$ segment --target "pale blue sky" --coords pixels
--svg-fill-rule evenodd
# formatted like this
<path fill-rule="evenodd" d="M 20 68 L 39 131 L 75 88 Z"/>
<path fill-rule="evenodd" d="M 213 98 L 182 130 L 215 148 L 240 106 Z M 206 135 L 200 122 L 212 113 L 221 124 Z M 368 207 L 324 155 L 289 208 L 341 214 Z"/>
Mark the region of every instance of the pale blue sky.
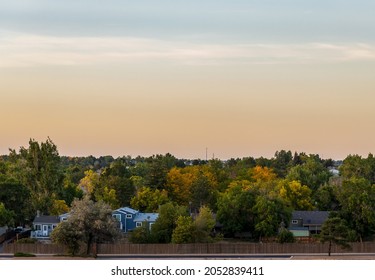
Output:
<path fill-rule="evenodd" d="M 373 42 L 375 34 L 374 30 L 375 20 L 373 13 L 375 9 L 375 2 L 368 0 L 345 1 L 339 0 L 317 0 L 313 1 L 301 0 L 196 0 L 185 1 L 167 0 L 100 0 L 68 0 L 62 1 L 40 0 L 17 0 L 13 1 L 4 0 L 0 2 L 0 28 L 4 30 L 61 36 L 126 36 L 201 40 L 222 40 L 240 42 L 284 42 L 313 42 L 317 41 L 342 42 Z"/>
<path fill-rule="evenodd" d="M 276 150 L 287 149 L 320 154 L 327 157 L 342 158 L 349 154 L 375 152 L 375 132 L 371 129 L 375 115 L 375 80 L 375 1 L 315 0 L 192 0 L 188 1 L 168 0 L 0 0 L 0 93 L 2 109 L 0 113 L 0 154 L 7 153 L 8 149 L 27 144 L 30 137 L 43 141 L 50 135 L 64 155 L 147 155 L 169 152 L 180 157 L 191 158 L 204 157 L 206 148 L 220 158 L 255 156 L 272 156 Z"/>

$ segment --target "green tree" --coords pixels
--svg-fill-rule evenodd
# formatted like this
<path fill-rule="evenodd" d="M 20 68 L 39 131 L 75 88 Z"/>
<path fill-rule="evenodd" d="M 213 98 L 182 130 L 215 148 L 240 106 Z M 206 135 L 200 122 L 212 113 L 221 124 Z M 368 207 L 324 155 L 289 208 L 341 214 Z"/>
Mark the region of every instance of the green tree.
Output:
<path fill-rule="evenodd" d="M 216 203 L 217 187 L 217 183 L 216 179 L 213 174 L 209 171 L 204 170 L 200 170 L 196 178 L 192 183 L 191 188 L 191 195 L 190 202 L 191 200 L 191 205 L 194 209 L 198 209 L 204 205 L 209 205 L 213 208 Z"/>
<path fill-rule="evenodd" d="M 300 165 L 295 166 L 290 169 L 286 177 L 290 181 L 299 181 L 303 185 L 308 186 L 313 192 L 317 190 L 320 186 L 326 184 L 331 176 L 330 172 L 325 167 L 319 157 L 315 155 L 311 155 L 306 158 L 304 163 Z"/>
<path fill-rule="evenodd" d="M 213 214 L 210 208 L 206 206 L 202 206 L 199 210 L 199 214 L 196 217 L 193 223 L 194 227 L 193 238 L 194 242 L 199 243 L 203 243 L 212 242 L 212 238 L 210 235 L 216 223 L 215 218 L 214 220 Z"/>
<path fill-rule="evenodd" d="M 343 178 L 348 179 L 352 177 L 360 178 L 364 178 L 368 180 L 373 184 L 375 183 L 375 159 L 373 155 L 369 154 L 367 158 L 363 158 L 358 155 L 350 155 L 345 158 L 342 165 L 340 167 L 340 173 Z"/>
<path fill-rule="evenodd" d="M 20 225 L 31 220 L 35 214 L 30 206 L 30 192 L 26 187 L 16 180 L 12 178 L 5 175 L 0 175 L 0 203 L 4 204 L 5 208 L 14 213 L 14 220 L 15 224 Z"/>
<path fill-rule="evenodd" d="M 126 162 L 121 161 L 123 160 L 118 159 L 111 163 L 110 167 L 106 167 L 100 176 L 98 186 L 96 190 L 96 195 L 101 195 L 105 192 L 103 188 L 108 188 L 108 189 L 116 194 L 115 201 L 116 199 L 118 206 L 129 205 L 131 199 L 135 194 L 135 186 L 132 179 L 131 180 L 132 175 Z M 111 205 L 115 204 L 111 201 Z"/>
<path fill-rule="evenodd" d="M 278 176 L 278 177 L 283 178 L 285 177 L 288 171 L 292 166 L 293 161 L 293 157 L 291 151 L 288 151 L 282 150 L 276 152 L 272 162 L 271 166 L 275 172 Z"/>
<path fill-rule="evenodd" d="M 3 203 L 0 203 L 0 227 L 5 226 L 12 226 L 14 223 L 14 219 L 13 221 L 14 216 L 14 212 L 6 209 Z"/>
<path fill-rule="evenodd" d="M 188 212 L 186 207 L 176 205 L 170 202 L 168 202 L 160 207 L 159 211 L 159 215 L 152 228 L 151 234 L 154 241 L 158 243 L 170 243 L 172 239 L 172 234 L 177 225 L 177 221 L 178 217 L 183 216 L 188 216 Z"/>
<path fill-rule="evenodd" d="M 252 209 L 255 204 L 256 197 L 256 193 L 254 189 L 249 181 L 244 180 L 242 181 L 236 181 L 232 182 L 226 191 L 219 196 L 217 206 L 217 218 L 219 222 L 223 225 L 223 229 L 225 233 L 232 235 L 236 233 L 247 232 L 254 232 L 254 214 Z"/>
<path fill-rule="evenodd" d="M 350 230 L 346 224 L 346 221 L 338 217 L 333 217 L 328 219 L 327 219 L 322 226 L 321 231 L 321 232 L 319 237 L 322 243 L 328 242 L 329 246 L 328 247 L 328 254 L 330 257 L 332 248 L 332 244 L 336 244 L 345 249 L 350 248 L 350 246 L 347 241 L 348 241 L 348 238 Z"/>
<path fill-rule="evenodd" d="M 57 147 L 49 137 L 46 141 L 39 144 L 36 140 L 30 139 L 28 148 L 21 147 L 18 153 L 14 150 L 10 150 L 10 159 L 13 164 L 13 173 L 18 180 L 29 190 L 31 197 L 31 203 L 34 214 L 38 209 L 43 213 L 48 214 L 53 204 L 53 199 L 58 199 L 62 196 L 63 184 L 63 173 Z"/>
<path fill-rule="evenodd" d="M 169 171 L 172 167 L 176 166 L 178 160 L 172 155 L 168 153 L 165 155 L 158 155 L 150 157 L 146 160 L 148 172 L 145 175 L 145 185 L 151 188 L 155 188 L 160 190 L 165 189 L 167 180 L 167 175 Z"/>
<path fill-rule="evenodd" d="M 277 198 L 268 197 L 264 196 L 257 196 L 255 204 L 252 209 L 254 216 L 255 233 L 259 240 L 263 237 L 271 237 L 276 236 L 281 222 L 285 222 L 288 223 L 290 219 L 291 213 L 289 210 L 281 200 Z"/>
<path fill-rule="evenodd" d="M 91 200 L 90 201 L 87 195 L 83 200 L 76 200 L 73 202 L 70 214 L 67 220 L 59 224 L 57 228 L 54 230 L 51 238 L 56 242 L 66 245 L 75 251 L 77 246 L 77 239 L 86 244 L 86 254 L 91 255 L 92 244 L 104 242 L 114 242 L 119 237 L 120 233 L 117 226 L 117 222 L 112 216 L 112 210 L 108 205 L 101 201 L 95 202 Z M 72 245 L 68 245 L 70 241 Z"/>
<path fill-rule="evenodd" d="M 173 231 L 172 236 L 172 243 L 193 243 L 194 237 L 195 227 L 192 218 L 189 216 L 179 216 L 177 219 L 176 223 L 176 227 Z"/>
<path fill-rule="evenodd" d="M 168 202 L 169 201 L 167 192 L 164 190 L 152 189 L 148 187 L 142 187 L 144 188 L 139 189 L 136 195 L 131 199 L 130 204 L 133 208 L 143 212 L 157 212 L 160 206 Z"/>
<path fill-rule="evenodd" d="M 348 180 L 344 180 L 341 187 L 336 189 L 336 197 L 340 205 L 339 211 L 339 216 L 347 221 L 349 227 L 356 231 L 360 242 L 364 238 L 372 236 L 375 232 L 375 186 L 370 183 L 369 181 L 363 178 L 357 178 L 353 177 Z"/>

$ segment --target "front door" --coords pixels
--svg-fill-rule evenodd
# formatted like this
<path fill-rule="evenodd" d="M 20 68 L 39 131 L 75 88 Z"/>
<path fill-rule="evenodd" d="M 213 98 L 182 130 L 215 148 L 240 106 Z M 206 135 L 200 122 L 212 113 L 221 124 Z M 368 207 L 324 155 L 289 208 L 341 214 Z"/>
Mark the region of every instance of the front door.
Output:
<path fill-rule="evenodd" d="M 48 236 L 48 225 L 43 225 L 42 228 L 42 235 L 44 236 Z"/>

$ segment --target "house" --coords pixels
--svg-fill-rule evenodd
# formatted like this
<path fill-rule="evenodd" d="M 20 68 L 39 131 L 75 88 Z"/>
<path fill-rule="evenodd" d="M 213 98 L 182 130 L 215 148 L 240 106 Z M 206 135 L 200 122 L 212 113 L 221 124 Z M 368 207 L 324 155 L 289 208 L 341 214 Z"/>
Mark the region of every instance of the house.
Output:
<path fill-rule="evenodd" d="M 57 226 L 60 222 L 67 219 L 68 214 L 63 214 L 59 216 L 47 216 L 41 215 L 38 213 L 34 220 L 30 237 L 33 238 L 44 240 L 48 240 L 50 237 L 51 233 Z"/>
<path fill-rule="evenodd" d="M 137 213 L 135 216 L 134 221 L 136 225 L 136 227 L 141 227 L 145 224 L 143 223 L 148 223 L 149 230 L 151 230 L 152 227 L 158 217 L 159 214 L 157 213 Z"/>
<path fill-rule="evenodd" d="M 320 234 L 322 224 L 328 219 L 329 213 L 328 211 L 292 211 L 292 218 L 289 226 L 289 230 L 293 233 L 295 237 L 307 237 L 313 234 Z"/>
<path fill-rule="evenodd" d="M 149 225 L 150 230 L 152 226 L 155 222 L 158 217 L 158 213 L 143 213 L 141 212 L 128 207 L 123 207 L 113 211 L 112 216 L 116 218 L 119 223 L 119 227 L 121 231 L 125 233 L 129 232 L 133 230 L 137 227 L 139 227 L 143 226 L 143 223 L 147 222 Z"/>

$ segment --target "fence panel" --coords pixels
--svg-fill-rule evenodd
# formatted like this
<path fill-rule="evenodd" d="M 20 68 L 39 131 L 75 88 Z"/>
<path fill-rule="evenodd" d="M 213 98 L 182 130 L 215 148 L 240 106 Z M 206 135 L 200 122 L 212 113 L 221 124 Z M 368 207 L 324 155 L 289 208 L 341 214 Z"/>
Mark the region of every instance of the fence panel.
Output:
<path fill-rule="evenodd" d="M 291 243 L 287 244 L 271 243 L 218 243 L 196 244 L 135 244 L 126 243 L 122 244 L 98 244 L 95 251 L 99 254 L 152 254 L 158 255 L 173 254 L 298 254 L 296 253 L 304 254 L 327 253 L 328 249 L 328 244 L 314 243 Z M 39 243 L 33 244 L 20 244 L 15 243 L 11 244 L 4 244 L 4 253 L 12 253 L 19 252 L 39 254 L 62 254 L 66 253 L 65 247 L 54 244 L 43 244 Z M 362 253 L 375 253 L 375 242 L 364 242 L 362 243 L 351 243 L 352 248 L 350 251 L 342 249 L 334 244 L 332 247 L 332 253 L 341 253 L 345 252 Z"/>

